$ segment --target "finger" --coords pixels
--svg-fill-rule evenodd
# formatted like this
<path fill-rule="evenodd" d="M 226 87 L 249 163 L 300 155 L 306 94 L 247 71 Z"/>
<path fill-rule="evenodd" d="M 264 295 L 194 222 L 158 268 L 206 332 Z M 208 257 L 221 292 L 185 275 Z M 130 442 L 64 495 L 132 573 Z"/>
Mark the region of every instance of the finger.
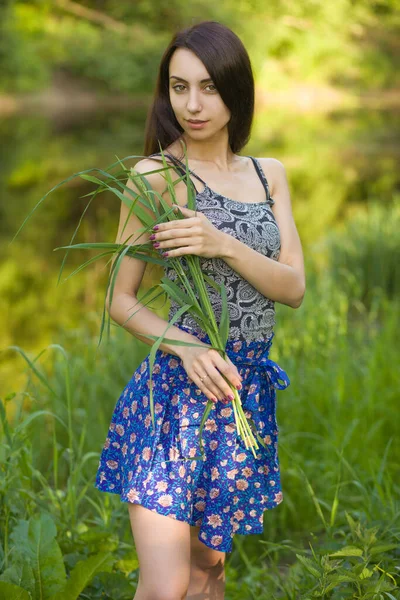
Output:
<path fill-rule="evenodd" d="M 192 226 L 171 228 L 156 232 L 155 236 L 153 239 L 158 241 L 162 241 L 175 238 L 182 237 L 186 237 L 189 235 L 200 235 L 202 231 L 201 228 L 194 225 L 190 225 Z M 180 224 L 183 222 L 181 220 Z M 190 229 L 190 232 L 187 230 Z"/>
<path fill-rule="evenodd" d="M 236 367 L 231 362 L 227 362 L 217 351 L 209 351 L 208 354 L 211 354 L 211 358 L 218 376 L 212 379 L 218 386 L 226 397 L 233 394 L 232 390 L 229 386 L 229 382 L 235 387 L 241 387 L 241 377 L 238 372 Z M 223 374 L 227 380 L 224 379 Z"/>
<path fill-rule="evenodd" d="M 211 364 L 208 368 L 209 369 L 205 377 L 203 383 L 208 391 L 212 394 L 212 396 L 218 400 L 224 400 L 226 396 L 221 390 L 219 386 L 214 383 L 214 379 L 215 375 L 214 370 L 217 374 L 218 372 L 213 368 Z M 212 370 L 210 375 L 210 369 Z"/>
<path fill-rule="evenodd" d="M 238 369 L 234 363 L 233 363 L 229 357 L 228 356 L 226 360 L 230 366 L 238 379 L 239 379 L 240 383 L 243 382 L 243 378 L 240 374 Z"/>
<path fill-rule="evenodd" d="M 206 371 L 209 376 L 211 381 L 207 383 L 208 388 L 212 390 L 216 394 L 217 398 L 221 400 L 228 397 L 231 401 L 233 398 L 233 391 L 230 387 L 229 384 L 222 376 L 219 370 L 214 364 L 214 358 L 208 352 L 208 362 L 206 358 L 202 358 L 202 366 Z M 222 362 L 227 366 L 224 360 L 220 357 Z M 231 398 L 228 396 L 232 396 Z"/>
<path fill-rule="evenodd" d="M 186 246 L 200 244 L 200 238 L 186 237 L 179 237 L 174 238 L 167 239 L 164 241 L 159 241 L 156 248 L 160 249 L 169 248 L 176 248 L 182 246 Z"/>
<path fill-rule="evenodd" d="M 200 376 L 203 379 L 202 384 L 207 391 L 214 397 L 218 400 L 222 400 L 226 398 L 226 395 L 221 389 L 215 382 L 215 380 L 221 379 L 221 376 L 216 368 L 208 361 L 204 362 L 204 358 L 197 360 L 199 361 L 193 367 L 196 372 L 202 372 L 205 374 Z M 233 393 L 230 389 L 228 393 Z M 200 360 L 202 360 L 201 364 Z"/>
<path fill-rule="evenodd" d="M 197 373 L 192 373 L 190 376 L 193 381 L 203 394 L 208 398 L 215 404 L 216 404 L 219 399 L 204 383 L 201 379 L 204 379 L 205 381 L 209 380 L 206 375 L 207 374 L 199 376 Z"/>
<path fill-rule="evenodd" d="M 170 258 L 182 256 L 189 254 L 197 255 L 202 256 L 201 251 L 199 247 L 191 246 L 185 246 L 169 251 L 168 249 L 167 254 L 167 258 Z M 165 254 L 163 251 L 163 256 L 165 256 Z"/>
<path fill-rule="evenodd" d="M 189 218 L 175 220 L 162 223 L 158 224 L 157 229 L 157 235 L 161 232 L 169 231 L 183 228 L 186 229 L 190 227 L 199 226 L 199 217 L 187 217 Z"/>

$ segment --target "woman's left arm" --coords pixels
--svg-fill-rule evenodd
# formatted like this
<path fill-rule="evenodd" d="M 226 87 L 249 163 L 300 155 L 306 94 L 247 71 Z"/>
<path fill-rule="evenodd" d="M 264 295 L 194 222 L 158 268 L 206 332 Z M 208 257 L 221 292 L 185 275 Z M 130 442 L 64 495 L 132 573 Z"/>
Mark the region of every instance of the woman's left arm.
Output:
<path fill-rule="evenodd" d="M 300 238 L 293 217 L 288 182 L 284 165 L 277 159 L 266 159 L 260 158 L 260 164 L 273 175 L 269 178 L 272 183 L 271 196 L 276 201 L 272 209 L 280 231 L 281 245 L 279 260 L 277 261 L 265 256 L 228 234 L 222 233 L 224 237 L 221 247 L 220 257 L 262 294 L 274 301 L 296 308 L 301 305 L 305 292 L 306 287 L 304 261 Z"/>

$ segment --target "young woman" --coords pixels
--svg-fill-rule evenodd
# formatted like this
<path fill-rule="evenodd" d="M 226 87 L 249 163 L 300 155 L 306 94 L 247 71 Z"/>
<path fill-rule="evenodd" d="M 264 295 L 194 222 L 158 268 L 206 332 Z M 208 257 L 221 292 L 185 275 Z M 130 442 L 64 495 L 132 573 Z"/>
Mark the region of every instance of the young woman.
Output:
<path fill-rule="evenodd" d="M 134 235 L 143 224 L 133 215 L 122 235 L 128 208 L 122 203 L 117 242 L 123 242 L 131 233 L 138 244 L 151 239 L 161 255 L 166 257 L 165 275 L 174 278 L 174 271 L 168 267 L 168 257 L 199 256 L 203 267 L 218 283 L 224 283 L 229 304 L 230 326 L 226 361 L 211 347 L 209 339 L 187 312 L 169 329 L 167 338 L 201 344 L 202 348 L 163 343 L 158 350 L 154 370 L 155 431 L 150 418 L 148 357 L 139 365 L 117 402 L 100 460 L 96 483 L 97 489 L 118 494 L 127 505 L 140 564 L 140 578 L 135 600 L 222 599 L 225 587 L 224 564 L 226 553 L 231 551 L 234 534 L 260 534 L 263 530 L 263 513 L 282 502 L 277 442 L 276 390 L 289 386 L 288 375 L 268 357 L 274 334 L 275 302 L 299 308 L 305 292 L 305 276 L 301 244 L 292 214 L 290 197 L 284 165 L 275 158 L 255 158 L 238 154 L 249 139 L 254 107 L 254 83 L 249 57 L 240 39 L 228 28 L 218 22 L 206 21 L 175 34 L 161 61 L 156 89 L 146 128 L 145 158 L 134 166 L 141 174 L 161 167 L 158 141 L 167 157 L 175 180 L 183 171 L 182 142 L 186 145 L 191 181 L 196 191 L 196 212 L 187 208 L 187 187 L 182 180 L 176 187 L 179 208 L 185 219 L 162 224 L 151 234 Z M 125 326 L 134 336 L 150 344 L 154 343 L 145 335 L 161 336 L 168 323 L 136 300 L 147 262 L 125 257 L 118 274 L 110 314 L 119 324 L 135 313 Z M 222 375 L 239 388 L 243 407 L 269 448 L 259 447 L 256 458 L 237 435 L 229 388 Z M 215 403 L 203 431 L 205 460 L 189 460 L 199 454 L 199 426 L 208 398 Z M 162 174 L 153 172 L 146 179 L 171 204 Z M 210 285 L 209 292 L 218 321 L 221 314 L 221 300 Z M 172 301 L 168 322 L 179 307 Z"/>

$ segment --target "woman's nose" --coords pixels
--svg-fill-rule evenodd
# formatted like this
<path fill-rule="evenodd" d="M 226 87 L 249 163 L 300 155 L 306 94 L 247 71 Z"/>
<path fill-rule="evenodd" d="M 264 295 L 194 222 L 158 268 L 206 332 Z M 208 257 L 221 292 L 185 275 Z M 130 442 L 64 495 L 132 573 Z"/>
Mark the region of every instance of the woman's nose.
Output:
<path fill-rule="evenodd" d="M 190 110 L 198 112 L 201 107 L 198 95 L 196 92 L 192 92 L 189 96 L 189 97 L 187 106 L 189 111 Z"/>

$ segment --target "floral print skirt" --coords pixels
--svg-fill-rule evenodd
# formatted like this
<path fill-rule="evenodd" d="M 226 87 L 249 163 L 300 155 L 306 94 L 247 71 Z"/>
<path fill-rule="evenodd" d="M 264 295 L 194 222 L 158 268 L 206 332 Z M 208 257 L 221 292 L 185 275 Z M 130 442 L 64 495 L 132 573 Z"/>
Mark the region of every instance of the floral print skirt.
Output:
<path fill-rule="evenodd" d="M 101 491 L 119 494 L 122 501 L 140 504 L 155 512 L 200 527 L 198 538 L 209 548 L 231 553 L 234 534 L 260 534 L 263 530 L 263 512 L 280 504 L 282 500 L 278 451 L 278 427 L 276 417 L 276 389 L 285 389 L 290 383 L 288 376 L 276 363 L 268 358 L 274 332 L 266 342 L 228 340 L 226 351 L 243 379 L 240 395 L 245 415 L 252 418 L 258 433 L 267 445 L 255 449 L 256 458 L 237 433 L 232 405 L 218 402 L 211 408 L 202 432 L 204 454 L 200 460 L 192 457 L 201 455 L 199 440 L 199 428 L 208 399 L 188 376 L 178 356 L 157 349 L 153 369 L 154 428 L 151 420 L 150 405 L 149 355 L 143 360 L 122 392 L 115 406 L 105 443 L 101 452 L 95 487 Z M 198 333 L 182 325 L 176 325 L 206 343 L 211 343 L 206 333 Z"/>

